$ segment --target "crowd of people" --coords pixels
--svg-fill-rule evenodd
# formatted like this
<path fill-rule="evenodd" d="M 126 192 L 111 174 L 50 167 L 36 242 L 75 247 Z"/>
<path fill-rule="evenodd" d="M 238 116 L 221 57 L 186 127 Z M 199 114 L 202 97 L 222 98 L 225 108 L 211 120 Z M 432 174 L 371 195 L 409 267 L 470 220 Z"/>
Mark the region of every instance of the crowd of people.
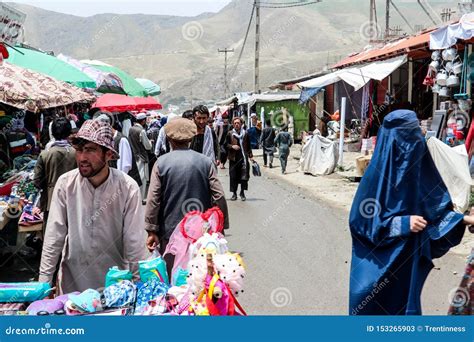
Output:
<path fill-rule="evenodd" d="M 122 117 L 99 111 L 90 112 L 86 120 L 78 125 L 69 117 L 58 117 L 45 124 L 50 139 L 41 143 L 44 148 L 36 160 L 33 183 L 41 192 L 41 201 L 38 210 L 43 213 L 43 244 L 38 281 L 57 286 L 60 294 L 101 287 L 106 271 L 113 266 L 130 270 L 138 278 L 138 262 L 156 251 L 163 255 L 178 224 L 190 210 L 198 209 L 202 212 L 217 206 L 224 215 L 224 232 L 229 229 L 229 215 L 224 188 L 217 175 L 219 169 L 225 169 L 228 160 L 231 200 L 246 199 L 254 148 L 262 148 L 264 165 L 273 168 L 274 154 L 278 146 L 281 169 L 284 174 L 293 138 L 286 126 L 277 131 L 268 120 L 263 130 L 255 114 L 251 118 L 251 127 L 247 128 L 240 116 L 229 117 L 225 114 L 214 121 L 207 107 L 200 105 L 182 114 L 150 119 L 145 113 Z M 440 257 L 461 241 L 466 225 L 474 225 L 474 216 L 454 212 L 450 196 L 429 154 L 415 113 L 407 110 L 393 112 L 386 117 L 378 135 L 377 148 L 355 196 L 349 221 L 353 243 L 350 290 L 350 314 L 421 314 L 421 289 L 432 267 L 432 259 Z M 165 259 L 169 275 L 174 265 L 174 254 L 167 253 Z M 368 216 L 365 206 L 374 204 L 378 209 Z M 25 129 L 15 121 L 15 129 Z M 251 134 L 258 134 L 257 142 Z"/>
<path fill-rule="evenodd" d="M 122 269 L 130 269 L 137 276 L 137 263 L 156 249 L 163 254 L 176 227 L 190 208 L 205 211 L 216 206 L 224 213 L 224 230 L 230 227 L 225 191 L 217 175 L 218 169 L 225 169 L 228 160 L 231 201 L 239 199 L 245 201 L 253 158 L 252 147 L 265 146 L 263 131 L 258 138 L 257 146 L 252 146 L 250 129 L 246 129 L 244 120 L 239 115 L 231 118 L 226 114 L 214 121 L 206 106 L 200 105 L 179 115 L 170 114 L 166 117 L 150 119 L 145 113 L 122 117 L 97 110 L 88 113 L 87 119 L 78 128 L 67 117 L 58 117 L 46 124 L 50 137 L 36 163 L 34 184 L 41 192 L 41 204 L 39 209 L 44 215 L 43 233 L 44 237 L 39 274 L 39 281 L 57 285 L 60 293 L 99 287 L 103 280 L 103 275 L 110 267 L 117 266 Z M 276 133 L 271 127 L 273 135 L 269 143 L 280 146 L 281 158 L 285 158 L 293 140 L 287 132 Z M 173 267 L 174 257 L 168 253 L 165 258 L 169 272 Z M 252 116 L 252 128 L 257 128 L 256 116 Z M 186 206 L 190 201 L 198 206 Z"/>

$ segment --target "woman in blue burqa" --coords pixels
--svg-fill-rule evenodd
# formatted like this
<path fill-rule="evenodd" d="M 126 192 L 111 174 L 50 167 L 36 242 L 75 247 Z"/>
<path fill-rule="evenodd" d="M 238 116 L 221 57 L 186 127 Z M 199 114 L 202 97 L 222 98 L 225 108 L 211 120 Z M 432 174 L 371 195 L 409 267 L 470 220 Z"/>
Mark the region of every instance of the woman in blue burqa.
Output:
<path fill-rule="evenodd" d="M 467 225 L 474 224 L 474 217 L 454 212 L 450 196 L 436 168 L 428 150 L 415 113 L 407 110 L 398 110 L 387 115 L 378 134 L 376 149 L 355 196 L 350 215 L 350 227 L 353 243 L 350 283 L 350 315 L 421 315 L 421 292 L 425 281 L 433 266 L 432 259 L 438 258 L 447 253 L 450 248 L 460 243 Z"/>

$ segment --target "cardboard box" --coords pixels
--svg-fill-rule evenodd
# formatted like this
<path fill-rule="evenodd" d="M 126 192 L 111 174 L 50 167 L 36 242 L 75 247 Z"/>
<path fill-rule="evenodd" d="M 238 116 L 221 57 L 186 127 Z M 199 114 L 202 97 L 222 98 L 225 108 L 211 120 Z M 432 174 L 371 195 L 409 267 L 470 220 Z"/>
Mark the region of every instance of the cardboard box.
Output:
<path fill-rule="evenodd" d="M 372 158 L 372 156 L 371 154 L 366 156 L 360 156 L 356 158 L 356 165 L 357 173 L 360 175 L 358 176 L 363 176 Z"/>

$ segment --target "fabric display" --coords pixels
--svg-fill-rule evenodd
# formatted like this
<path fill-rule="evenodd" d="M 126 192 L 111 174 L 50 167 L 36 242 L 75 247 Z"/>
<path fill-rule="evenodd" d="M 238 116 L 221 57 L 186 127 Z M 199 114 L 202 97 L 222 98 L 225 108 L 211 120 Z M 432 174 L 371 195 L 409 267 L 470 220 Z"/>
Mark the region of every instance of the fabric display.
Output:
<path fill-rule="evenodd" d="M 168 292 L 169 286 L 164 283 L 159 281 L 157 278 L 153 277 L 146 282 L 138 285 L 138 291 L 136 300 L 135 311 L 136 314 L 140 314 L 144 312 L 149 302 L 150 301 L 162 296 L 163 296 Z"/>
<path fill-rule="evenodd" d="M 101 296 L 99 292 L 93 289 L 89 289 L 77 295 L 70 295 L 68 301 L 66 301 L 65 305 L 66 315 L 79 315 L 89 313 L 93 313 L 101 310 Z"/>
<path fill-rule="evenodd" d="M 117 267 L 109 268 L 104 277 L 105 288 L 100 291 L 93 289 L 61 295 L 53 299 L 46 298 L 51 291 L 49 284 L 41 283 L 28 283 L 0 284 L 0 304 L 0 314 L 27 315 L 68 315 L 73 316 L 120 315 L 155 316 L 161 315 L 178 316 L 210 315 L 214 316 L 235 315 L 246 315 L 236 298 L 244 291 L 245 266 L 239 254 L 230 253 L 225 238 L 221 233 L 223 228 L 223 214 L 217 207 L 203 213 L 196 211 L 187 214 L 175 229 L 172 248 L 167 251 L 179 254 L 180 266 L 176 267 L 171 277 L 167 273 L 166 264 L 162 256 L 155 252 L 148 260 L 139 261 L 140 282 L 134 283 L 132 273 L 128 270 L 122 270 Z M 176 246 L 183 247 L 181 252 Z M 171 278 L 173 285 L 168 284 Z"/>
<path fill-rule="evenodd" d="M 119 308 L 127 306 L 133 304 L 135 300 L 137 287 L 131 281 L 125 280 L 108 286 L 104 291 L 105 303 L 106 307 L 111 308 Z"/>

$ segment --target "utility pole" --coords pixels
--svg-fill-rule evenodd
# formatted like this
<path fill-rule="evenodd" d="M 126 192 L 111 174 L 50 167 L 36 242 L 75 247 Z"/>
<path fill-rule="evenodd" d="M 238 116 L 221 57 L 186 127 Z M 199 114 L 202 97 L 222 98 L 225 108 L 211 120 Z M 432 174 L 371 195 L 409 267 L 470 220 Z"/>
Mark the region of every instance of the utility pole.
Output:
<path fill-rule="evenodd" d="M 385 20 L 386 18 L 385 27 L 385 39 L 387 39 L 390 35 L 390 0 L 386 0 L 386 11 Z"/>
<path fill-rule="evenodd" d="M 376 13 L 376 5 L 375 0 L 370 0 L 370 31 L 371 29 L 370 36 L 370 41 L 371 43 L 374 39 L 374 29 L 375 31 L 377 30 L 376 25 L 377 25 L 376 20 L 377 22 Z"/>
<path fill-rule="evenodd" d="M 451 19 L 452 14 L 456 13 L 454 10 L 453 12 L 451 8 L 444 8 L 441 14 L 442 21 L 445 22 L 449 22 Z"/>
<path fill-rule="evenodd" d="M 223 49 L 218 49 L 219 54 L 220 53 L 224 53 L 225 55 L 224 75 L 224 98 L 226 98 L 229 91 L 228 85 L 227 72 L 227 54 L 230 52 L 234 52 L 234 49 L 231 49 L 225 48 Z"/>
<path fill-rule="evenodd" d="M 255 0 L 254 4 L 256 12 L 256 28 L 255 49 L 255 68 L 254 91 L 256 93 L 260 93 L 259 67 L 260 51 L 260 0 Z"/>

